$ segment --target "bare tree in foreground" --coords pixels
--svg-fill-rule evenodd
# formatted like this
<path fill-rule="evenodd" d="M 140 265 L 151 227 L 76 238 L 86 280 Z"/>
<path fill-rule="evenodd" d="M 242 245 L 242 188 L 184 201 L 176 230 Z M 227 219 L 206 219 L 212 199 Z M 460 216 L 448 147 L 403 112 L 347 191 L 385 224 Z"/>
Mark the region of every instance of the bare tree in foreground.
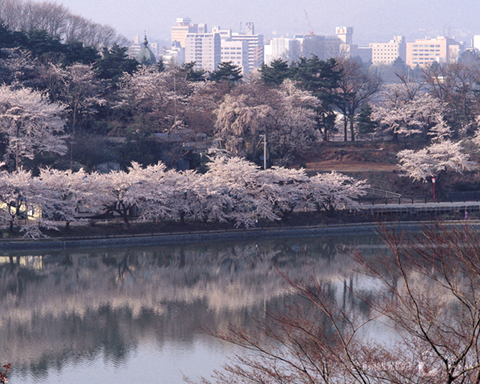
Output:
<path fill-rule="evenodd" d="M 246 353 L 237 355 L 220 371 L 215 372 L 212 381 L 203 378 L 201 383 L 418 383 L 480 383 L 480 353 L 479 349 L 480 317 L 480 247 L 476 231 L 468 226 L 450 228 L 434 223 L 419 234 L 399 234 L 392 228 L 381 229 L 388 251 L 377 257 L 355 253 L 354 258 L 358 263 L 370 288 L 349 290 L 355 299 L 343 304 L 339 302 L 334 285 L 313 277 L 305 281 L 295 281 L 284 277 L 298 298 L 283 314 L 269 313 L 266 320 L 257 320 L 255 330 L 246 330 L 231 326 L 226 333 L 214 336 L 245 348 Z M 394 336 L 387 342 L 371 340 L 368 335 L 379 326 L 388 328 Z"/>

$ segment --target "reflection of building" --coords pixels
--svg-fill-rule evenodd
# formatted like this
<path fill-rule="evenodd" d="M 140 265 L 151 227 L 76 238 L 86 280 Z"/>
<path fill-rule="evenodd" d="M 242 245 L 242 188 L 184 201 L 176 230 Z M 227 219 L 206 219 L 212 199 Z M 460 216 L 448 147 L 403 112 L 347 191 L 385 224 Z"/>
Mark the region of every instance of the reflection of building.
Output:
<path fill-rule="evenodd" d="M 369 45 L 372 50 L 372 54 L 371 59 L 373 64 L 379 63 L 386 64 L 393 64 L 397 58 L 399 58 L 406 62 L 406 46 L 405 37 L 401 36 L 394 36 L 394 39 L 387 43 L 370 43 Z"/>
<path fill-rule="evenodd" d="M 413 42 L 406 43 L 406 64 L 412 68 L 418 66 L 422 67 L 434 62 L 443 63 L 448 63 L 457 61 L 463 48 L 461 44 L 450 38 L 442 37 L 438 37 L 434 39 L 420 39 Z"/>

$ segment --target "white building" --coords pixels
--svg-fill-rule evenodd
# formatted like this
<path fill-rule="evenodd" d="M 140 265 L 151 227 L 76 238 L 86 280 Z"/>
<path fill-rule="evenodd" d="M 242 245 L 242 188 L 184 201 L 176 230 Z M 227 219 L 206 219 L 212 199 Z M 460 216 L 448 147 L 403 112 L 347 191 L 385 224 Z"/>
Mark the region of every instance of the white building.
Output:
<path fill-rule="evenodd" d="M 475 51 L 480 52 L 480 35 L 474 35 L 472 41 L 472 46 Z"/>
<path fill-rule="evenodd" d="M 217 70 L 218 65 L 221 61 L 221 41 L 219 33 L 187 33 L 185 41 L 185 62 L 195 62 L 195 69 L 203 69 L 207 71 L 213 71 Z"/>
<path fill-rule="evenodd" d="M 270 43 L 264 46 L 264 60 L 265 64 L 269 65 L 273 61 L 279 59 L 290 62 L 293 61 L 297 61 L 301 57 L 303 38 L 303 36 L 295 36 L 292 38 L 271 38 Z"/>
<path fill-rule="evenodd" d="M 235 65 L 242 69 L 242 73 L 245 74 L 248 70 L 249 63 L 248 60 L 248 43 L 245 41 L 237 41 L 226 39 L 221 39 L 221 62 L 231 62 Z"/>
<path fill-rule="evenodd" d="M 254 23 L 248 22 L 246 25 L 246 33 L 231 33 L 231 39 L 234 41 L 242 41 L 247 42 L 248 46 L 248 69 L 244 71 L 245 73 L 250 71 L 261 67 L 263 63 L 264 57 L 264 46 L 263 35 L 259 35 L 254 33 Z"/>
<path fill-rule="evenodd" d="M 378 63 L 390 65 L 394 63 L 399 57 L 405 64 L 406 60 L 406 42 L 404 36 L 394 36 L 393 40 L 387 43 L 370 43 L 369 45 L 372 50 L 372 64 L 376 64 Z"/>
<path fill-rule="evenodd" d="M 324 60 L 337 57 L 355 57 L 357 52 L 357 45 L 352 44 L 353 38 L 353 27 L 337 27 L 335 36 L 329 35 L 325 36 L 312 34 L 304 37 L 302 48 L 302 57 L 310 58 L 313 55 L 317 56 L 319 59 Z"/>
<path fill-rule="evenodd" d="M 165 65 L 169 65 L 180 66 L 185 63 L 185 48 L 182 48 L 178 42 L 174 42 L 173 46 L 169 49 L 165 49 L 164 53 L 162 57 L 162 60 Z"/>
<path fill-rule="evenodd" d="M 406 64 L 413 68 L 417 66 L 422 67 L 433 63 L 431 62 L 444 63 L 450 63 L 455 62 L 459 59 L 460 55 L 463 51 L 464 45 L 451 38 L 443 37 L 438 37 L 434 39 L 418 39 L 413 42 L 406 43 Z"/>

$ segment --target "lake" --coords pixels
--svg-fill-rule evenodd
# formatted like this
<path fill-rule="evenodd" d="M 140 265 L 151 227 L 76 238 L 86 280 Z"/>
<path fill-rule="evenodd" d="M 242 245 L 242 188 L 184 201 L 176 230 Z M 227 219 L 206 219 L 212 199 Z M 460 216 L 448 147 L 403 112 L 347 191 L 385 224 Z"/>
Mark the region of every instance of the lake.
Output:
<path fill-rule="evenodd" d="M 9 384 L 90 383 L 182 383 L 184 375 L 193 378 L 208 376 L 239 349 L 204 333 L 206 328 L 216 331 L 225 330 L 230 323 L 249 328 L 254 318 L 263 319 L 267 311 L 279 311 L 295 299 L 278 270 L 293 278 L 303 278 L 313 274 L 332 283 L 337 289 L 338 300 L 344 300 L 349 291 L 346 287 L 369 283 L 355 273 L 355 263 L 348 255 L 348 250 L 356 248 L 367 255 L 377 253 L 382 242 L 375 236 L 316 237 L 271 239 L 263 241 L 221 242 L 170 246 L 78 249 L 74 250 L 1 253 L 0 258 L 0 364 L 12 363 Z"/>

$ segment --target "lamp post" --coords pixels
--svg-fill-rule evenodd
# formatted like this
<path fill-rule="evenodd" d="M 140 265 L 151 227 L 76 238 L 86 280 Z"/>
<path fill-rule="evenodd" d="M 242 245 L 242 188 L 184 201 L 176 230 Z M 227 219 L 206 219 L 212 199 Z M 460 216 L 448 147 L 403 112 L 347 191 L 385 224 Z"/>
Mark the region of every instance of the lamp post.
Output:
<path fill-rule="evenodd" d="M 435 181 L 436 183 L 435 177 L 432 177 L 433 193 L 433 200 L 434 204 L 436 202 L 435 191 Z"/>
<path fill-rule="evenodd" d="M 266 170 L 267 166 L 267 147 L 266 134 L 264 135 L 260 135 L 264 140 L 263 145 L 264 143 L 264 170 Z"/>

